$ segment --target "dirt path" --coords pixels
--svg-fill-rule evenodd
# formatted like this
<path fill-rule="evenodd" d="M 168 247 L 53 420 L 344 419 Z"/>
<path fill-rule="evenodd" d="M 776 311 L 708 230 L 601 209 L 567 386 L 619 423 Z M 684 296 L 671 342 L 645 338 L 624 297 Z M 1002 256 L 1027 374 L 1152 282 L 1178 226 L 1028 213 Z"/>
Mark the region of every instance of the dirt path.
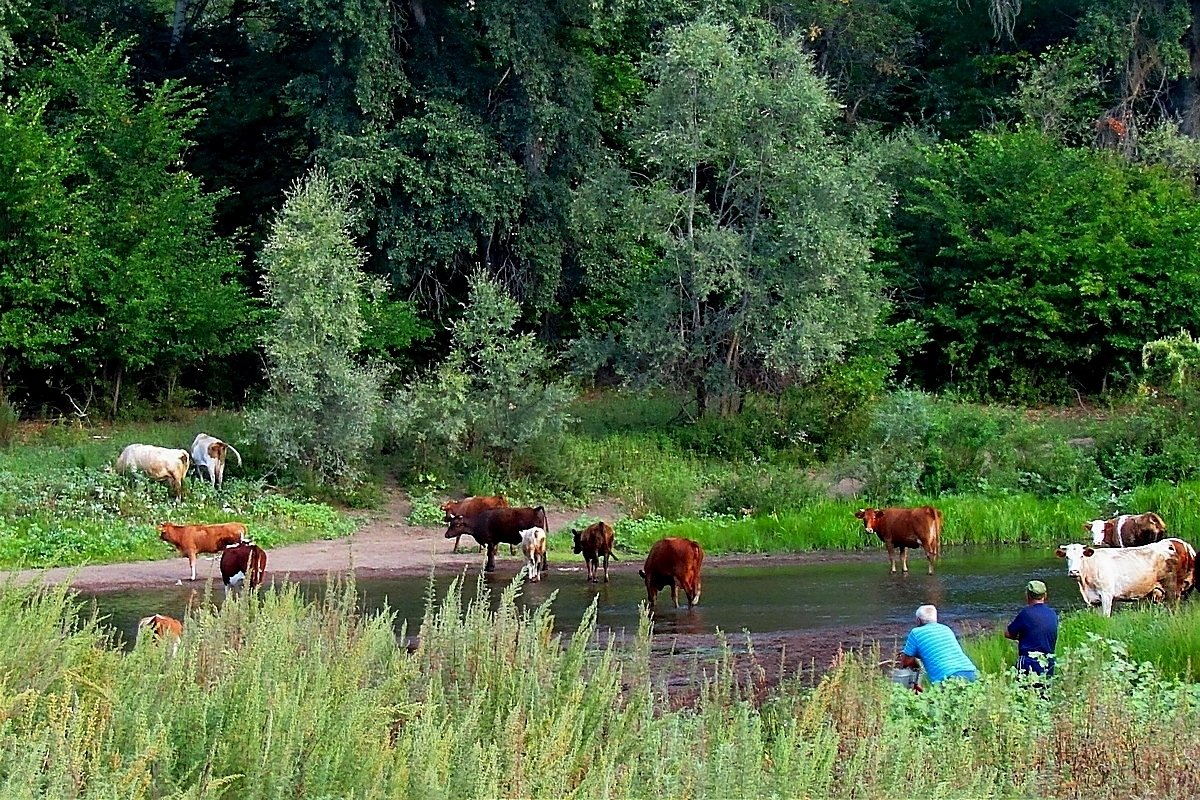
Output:
<path fill-rule="evenodd" d="M 429 575 L 431 570 L 439 574 L 459 574 L 465 568 L 482 567 L 483 555 L 475 552 L 474 542 L 462 541 L 460 553 L 452 553 L 453 542 L 444 538 L 444 526 L 414 526 L 406 522 L 410 508 L 407 498 L 402 492 L 392 492 L 382 508 L 365 517 L 359 528 L 350 536 L 334 540 L 322 540 L 274 548 L 268 554 L 268 572 L 274 576 L 286 575 L 298 579 L 322 578 L 328 574 L 345 574 L 351 571 L 359 578 L 379 578 Z M 68 580 L 73 587 L 87 593 L 112 592 L 175 584 L 188 578 L 187 562 L 182 558 L 168 558 L 163 560 L 43 570 L 31 570 L 20 573 L 23 579 L 42 577 L 53 584 Z M 613 503 L 601 503 L 585 510 L 548 510 L 548 521 L 551 531 L 559 531 L 582 515 L 612 520 L 622 515 Z M 197 564 L 198 580 L 221 581 L 216 557 L 202 555 Z M 499 562 L 499 570 L 511 569 L 515 572 L 519 565 L 510 559 Z M 623 563 L 614 570 L 637 568 L 633 563 Z"/>

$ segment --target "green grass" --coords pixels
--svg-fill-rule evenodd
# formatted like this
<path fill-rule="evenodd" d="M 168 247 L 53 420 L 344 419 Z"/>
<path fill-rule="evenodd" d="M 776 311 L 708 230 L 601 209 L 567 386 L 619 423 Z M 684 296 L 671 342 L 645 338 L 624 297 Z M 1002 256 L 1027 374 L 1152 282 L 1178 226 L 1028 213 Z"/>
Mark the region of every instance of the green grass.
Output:
<path fill-rule="evenodd" d="M 1060 614 L 1059 651 L 1077 650 L 1098 638 L 1123 643 L 1123 655 L 1134 664 L 1152 663 L 1161 675 L 1200 684 L 1200 605 L 1193 600 L 1181 603 L 1178 609 L 1149 604 L 1135 609 L 1123 607 L 1111 617 L 1104 617 L 1093 610 L 1082 610 Z M 995 631 L 966 639 L 963 647 L 982 671 L 999 672 L 1011 667 L 1015 660 L 1016 643 L 1003 637 L 1003 625 Z"/>
<path fill-rule="evenodd" d="M 0 741 L 0 797 L 249 798 L 523 797 L 623 798 L 834 797 L 1056 798 L 1193 797 L 1200 793 L 1200 777 L 1191 765 L 1200 743 L 1200 691 L 1129 659 L 1118 642 L 1095 638 L 1062 655 L 1059 676 L 1043 696 L 1003 673 L 914 695 L 887 682 L 870 657 L 844 656 L 815 687 L 790 680 L 763 692 L 739 681 L 727 649 L 696 666 L 690 685 L 668 690 L 661 655 L 652 656 L 648 623 L 620 647 L 597 636 L 592 609 L 569 640 L 554 633 L 550 604 L 532 610 L 515 607 L 516 583 L 505 589 L 495 612 L 481 583 L 473 596 L 453 591 L 424 614 L 415 650 L 397 643 L 391 615 L 357 613 L 354 586 L 331 587 L 321 602 L 304 602 L 294 588 L 251 593 L 217 606 L 205 602 L 190 612 L 179 649 L 146 639 L 126 653 L 91 620 L 79 621 L 77 603 L 67 590 L 8 584 L 0 590 L 0 664 L 6 699 Z"/>

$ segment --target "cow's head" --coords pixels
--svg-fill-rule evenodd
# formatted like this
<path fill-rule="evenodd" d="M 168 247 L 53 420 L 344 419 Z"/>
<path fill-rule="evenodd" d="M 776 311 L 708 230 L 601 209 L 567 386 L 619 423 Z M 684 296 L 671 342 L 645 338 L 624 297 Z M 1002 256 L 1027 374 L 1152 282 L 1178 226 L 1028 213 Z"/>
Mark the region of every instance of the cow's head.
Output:
<path fill-rule="evenodd" d="M 460 515 L 453 515 L 448 521 L 448 528 L 443 538 L 450 539 L 465 534 L 469 535 L 470 531 L 464 516 Z"/>
<path fill-rule="evenodd" d="M 573 541 L 573 548 L 572 552 L 575 554 L 579 554 L 583 552 L 583 546 L 582 537 L 583 531 L 577 529 L 572 531 Z"/>
<path fill-rule="evenodd" d="M 1076 543 L 1058 546 L 1055 555 L 1060 558 L 1065 558 L 1067 562 L 1067 571 L 1069 576 L 1078 578 L 1082 573 L 1083 559 L 1091 556 L 1096 552 L 1092 547 Z"/>
<path fill-rule="evenodd" d="M 459 504 L 457 501 L 448 501 L 439 507 L 444 513 L 444 522 L 450 522 L 455 515 L 455 513 Z"/>
<path fill-rule="evenodd" d="M 161 541 L 172 542 L 172 530 L 176 527 L 173 523 L 165 522 L 157 526 L 156 530 L 160 533 L 160 537 Z"/>
<path fill-rule="evenodd" d="M 874 533 L 878 524 L 884 518 L 884 511 L 880 509 L 869 508 L 865 508 L 855 512 L 856 518 L 862 520 L 866 531 Z"/>
<path fill-rule="evenodd" d="M 1106 541 L 1106 537 L 1109 533 L 1111 528 L 1116 528 L 1110 521 L 1097 519 L 1084 524 L 1084 530 L 1090 533 L 1093 545 L 1102 545 Z"/>

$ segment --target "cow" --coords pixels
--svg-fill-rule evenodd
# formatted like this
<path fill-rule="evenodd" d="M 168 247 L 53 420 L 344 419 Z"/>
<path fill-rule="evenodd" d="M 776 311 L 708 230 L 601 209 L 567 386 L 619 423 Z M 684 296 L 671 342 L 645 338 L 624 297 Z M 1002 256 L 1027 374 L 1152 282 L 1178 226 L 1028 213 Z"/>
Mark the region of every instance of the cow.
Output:
<path fill-rule="evenodd" d="M 602 554 L 604 561 L 603 566 L 604 582 L 609 582 L 608 565 L 610 557 L 617 560 L 613 554 L 614 540 L 614 531 L 610 525 L 602 521 L 593 524 L 582 530 L 573 530 L 573 553 L 583 555 L 587 569 L 587 582 L 598 582 L 599 559 Z"/>
<path fill-rule="evenodd" d="M 522 544 L 521 531 L 540 526 L 548 535 L 549 529 L 544 507 L 537 507 L 497 508 L 482 511 L 472 516 L 456 515 L 450 521 L 444 538 L 449 539 L 468 534 L 486 548 L 487 556 L 484 571 L 490 572 L 495 570 L 495 552 L 499 543 L 507 543 L 514 546 Z"/>
<path fill-rule="evenodd" d="M 1161 540 L 1164 544 L 1168 543 L 1174 552 L 1174 571 L 1170 581 L 1166 581 L 1169 594 L 1172 581 L 1176 596 L 1181 598 L 1185 597 L 1195 589 L 1200 569 L 1200 562 L 1197 558 L 1197 553 L 1190 543 L 1178 538 L 1171 537 Z"/>
<path fill-rule="evenodd" d="M 247 528 L 243 523 L 233 522 L 210 524 L 182 525 L 165 522 L 157 527 L 161 539 L 174 545 L 181 555 L 188 559 L 191 572 L 190 580 L 196 580 L 196 557 L 198 553 L 219 553 L 227 546 L 244 540 Z"/>
<path fill-rule="evenodd" d="M 1122 548 L 1099 548 L 1077 543 L 1059 546 L 1055 555 L 1066 560 L 1068 575 L 1075 578 L 1085 603 L 1090 606 L 1099 605 L 1103 616 L 1111 616 L 1113 601 L 1129 601 L 1147 598 L 1157 600 L 1178 598 L 1191 586 L 1186 573 L 1194 571 L 1194 553 L 1191 546 L 1181 540 L 1170 539 L 1146 545 Z"/>
<path fill-rule="evenodd" d="M 139 641 L 144 633 L 148 632 L 153 634 L 156 640 L 172 639 L 172 655 L 177 651 L 179 642 L 182 635 L 182 622 L 170 616 L 159 614 L 155 614 L 140 619 L 137 625 L 137 637 Z"/>
<path fill-rule="evenodd" d="M 267 561 L 266 553 L 260 546 L 249 541 L 241 541 L 225 547 L 221 552 L 220 569 L 227 597 L 231 590 L 239 588 L 244 581 L 251 590 L 262 583 Z"/>
<path fill-rule="evenodd" d="M 1115 518 L 1106 520 L 1093 520 L 1084 524 L 1084 529 L 1092 535 L 1092 546 L 1122 547 L 1139 546 L 1161 541 L 1166 533 L 1166 525 L 1160 516 L 1152 512 L 1135 515 L 1121 515 Z"/>
<path fill-rule="evenodd" d="M 654 609 L 658 590 L 671 586 L 671 595 L 675 608 L 679 608 L 677 590 L 683 588 L 689 609 L 699 602 L 701 591 L 701 568 L 704 556 L 703 548 L 693 540 L 677 537 L 667 537 L 655 542 L 646 557 L 643 569 L 638 572 L 645 582 L 649 608 Z"/>
<path fill-rule="evenodd" d="M 546 531 L 540 527 L 533 527 L 520 532 L 522 552 L 525 558 L 529 580 L 536 583 L 541 580 L 542 576 L 547 570 L 546 541 Z"/>
<path fill-rule="evenodd" d="M 862 520 L 867 532 L 875 533 L 886 546 L 892 573 L 896 572 L 895 548 L 899 548 L 902 571 L 907 574 L 907 548 L 923 547 L 928 561 L 928 574 L 933 574 L 939 553 L 939 544 L 943 518 L 941 512 L 932 506 L 910 508 L 864 508 L 855 513 L 856 518 Z"/>
<path fill-rule="evenodd" d="M 444 513 L 444 521 L 448 523 L 456 516 L 470 517 L 482 511 L 498 508 L 509 508 L 509 503 L 504 496 L 497 495 L 495 496 L 471 496 L 459 501 L 448 501 L 441 506 Z M 458 552 L 460 537 L 455 540 L 453 552 Z"/>
<path fill-rule="evenodd" d="M 116 460 L 114 470 L 120 474 L 132 474 L 140 471 L 155 481 L 166 481 L 177 503 L 182 499 L 183 489 L 183 481 L 190 464 L 190 458 L 186 450 L 168 448 L 136 443 L 125 447 Z"/>
<path fill-rule="evenodd" d="M 232 452 L 237 458 L 238 466 L 242 467 L 242 458 L 235 448 L 221 440 L 202 432 L 197 434 L 191 446 L 191 457 L 199 475 L 206 473 L 212 489 L 220 489 L 223 485 L 224 474 L 227 452 Z M 204 473 L 200 472 L 203 467 Z"/>

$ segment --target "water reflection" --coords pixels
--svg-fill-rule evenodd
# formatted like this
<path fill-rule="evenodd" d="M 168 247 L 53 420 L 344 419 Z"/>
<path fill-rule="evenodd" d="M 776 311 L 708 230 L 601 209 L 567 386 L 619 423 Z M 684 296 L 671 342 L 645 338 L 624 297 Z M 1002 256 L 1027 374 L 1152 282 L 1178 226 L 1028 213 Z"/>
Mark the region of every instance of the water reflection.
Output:
<path fill-rule="evenodd" d="M 763 558 L 763 566 L 722 566 L 714 559 L 705 566 L 703 603 L 690 610 L 673 608 L 666 594 L 654 616 L 655 631 L 665 635 L 752 631 L 757 634 L 861 627 L 892 623 L 910 624 L 916 607 L 924 602 L 938 605 L 941 621 L 970 620 L 989 624 L 1010 619 L 1023 604 L 1023 585 L 1033 577 L 1047 582 L 1053 606 L 1063 610 L 1082 606 L 1078 592 L 1050 548 L 957 548 L 948 552 L 932 577 L 923 571 L 892 575 L 885 561 L 778 566 Z M 553 565 L 546 581 L 521 585 L 516 603 L 531 608 L 551 600 L 557 630 L 569 635 L 595 597 L 599 629 L 630 636 L 638 629 L 645 588 L 635 572 L 612 573 L 610 583 L 590 584 L 579 567 Z M 170 586 L 157 589 L 94 596 L 94 603 L 108 625 L 132 642 L 138 618 L 155 612 L 183 618 L 193 604 L 222 601 L 220 590 L 208 597 L 202 587 Z M 396 613 L 397 629 L 407 620 L 410 635 L 417 632 L 431 588 L 428 577 L 391 580 L 360 580 L 357 584 L 364 612 L 387 607 Z M 464 600 L 474 599 L 481 579 L 495 605 L 513 576 L 500 569 L 501 575 L 462 575 Z M 455 577 L 435 577 L 432 592 L 439 603 Z M 302 593 L 315 599 L 323 594 L 325 583 L 300 583 Z"/>

